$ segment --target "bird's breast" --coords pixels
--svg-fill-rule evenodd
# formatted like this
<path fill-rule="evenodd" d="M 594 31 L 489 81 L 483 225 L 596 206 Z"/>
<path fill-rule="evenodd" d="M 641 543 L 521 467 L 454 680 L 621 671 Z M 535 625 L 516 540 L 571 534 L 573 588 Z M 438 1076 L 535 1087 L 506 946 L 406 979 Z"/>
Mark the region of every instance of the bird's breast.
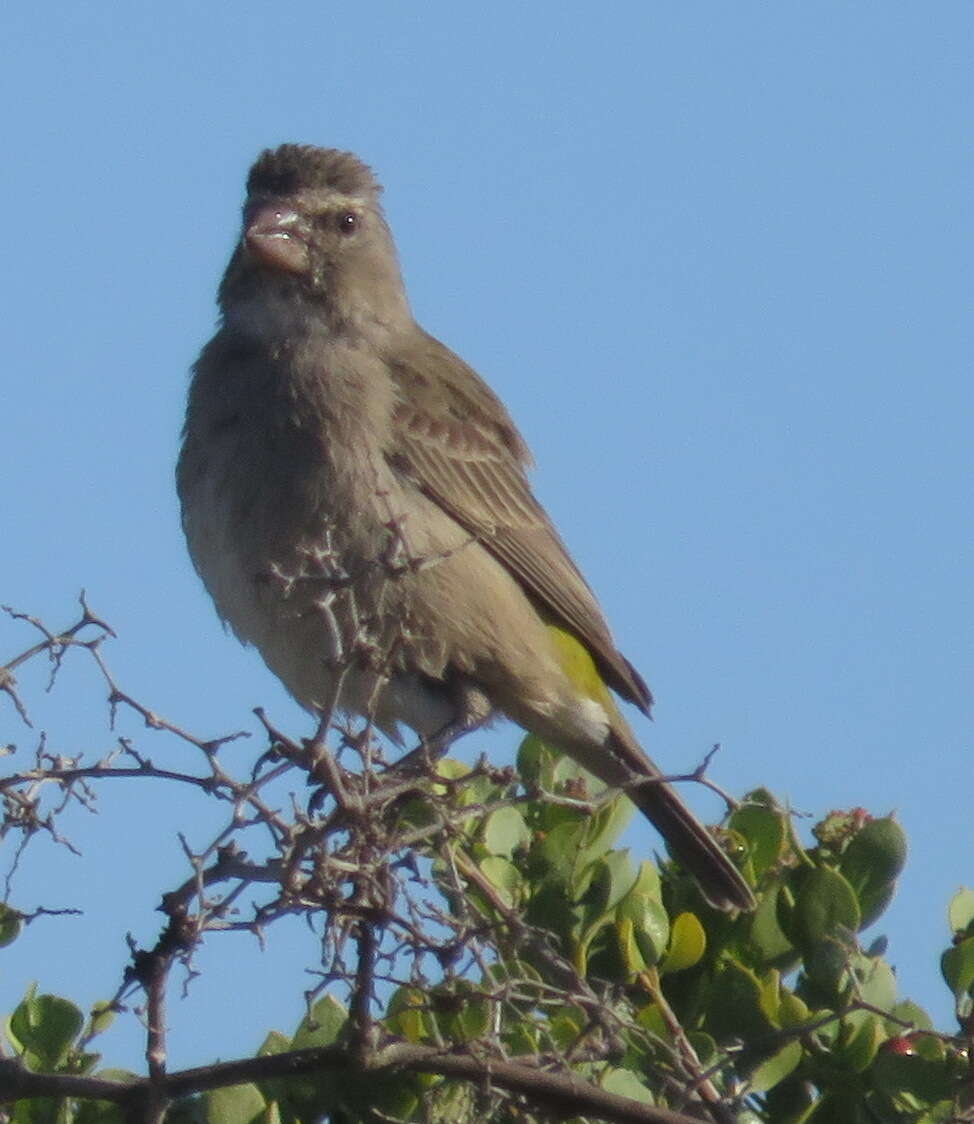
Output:
<path fill-rule="evenodd" d="M 252 355 L 235 370 L 224 363 L 219 382 L 200 361 L 190 397 L 186 437 L 178 471 L 184 525 L 191 556 L 221 616 L 244 642 L 255 644 L 299 698 L 303 694 L 298 680 L 310 664 L 319 670 L 324 659 L 340 654 L 343 638 L 336 638 L 330 612 L 337 605 L 347 634 L 355 623 L 346 610 L 353 597 L 357 613 L 374 615 L 382 597 L 380 559 L 388 552 L 389 524 L 397 507 L 396 482 L 384 458 L 382 427 L 382 394 L 366 395 L 368 368 L 339 353 L 326 362 L 306 359 L 296 367 L 276 363 L 270 354 L 257 363 Z M 287 660 L 301 667 L 281 668 Z"/>

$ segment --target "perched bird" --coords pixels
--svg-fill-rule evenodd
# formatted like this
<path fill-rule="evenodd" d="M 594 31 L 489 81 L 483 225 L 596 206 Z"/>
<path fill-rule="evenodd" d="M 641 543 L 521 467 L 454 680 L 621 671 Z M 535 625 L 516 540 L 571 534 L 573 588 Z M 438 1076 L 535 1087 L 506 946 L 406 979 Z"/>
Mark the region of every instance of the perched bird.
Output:
<path fill-rule="evenodd" d="M 624 786 L 714 906 L 751 909 L 754 896 L 727 854 L 660 777 L 617 708 L 611 691 L 648 713 L 652 699 L 645 682 L 617 649 L 598 604 L 528 484 L 529 452 L 503 404 L 472 368 L 414 322 L 403 286 L 393 241 L 379 202 L 381 188 L 366 165 L 349 152 L 285 144 L 260 155 L 249 174 L 241 235 L 219 289 L 220 326 L 194 365 L 177 480 L 189 552 L 220 614 L 243 642 L 257 646 L 268 666 L 303 705 L 364 715 L 393 737 L 402 723 L 426 740 L 474 726 L 499 712 L 565 752 L 610 786 Z"/>

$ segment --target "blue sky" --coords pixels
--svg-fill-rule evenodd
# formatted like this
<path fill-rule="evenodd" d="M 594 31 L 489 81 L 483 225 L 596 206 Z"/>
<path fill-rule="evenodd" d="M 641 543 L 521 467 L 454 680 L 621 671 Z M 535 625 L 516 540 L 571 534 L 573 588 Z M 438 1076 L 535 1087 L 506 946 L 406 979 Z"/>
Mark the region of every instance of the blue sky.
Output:
<path fill-rule="evenodd" d="M 8 348 L 2 412 L 5 547 L 0 556 L 0 600 L 66 625 L 80 587 L 121 636 L 105 653 L 122 685 L 172 720 L 207 736 L 254 724 L 249 708 L 261 703 L 295 735 L 309 727 L 256 657 L 223 633 L 184 553 L 171 480 L 189 365 L 215 325 L 214 291 L 235 237 L 245 171 L 260 148 L 290 140 L 354 149 L 379 172 L 417 318 L 484 373 L 508 404 L 537 456 L 536 487 L 601 598 L 621 645 L 658 697 L 655 723 L 636 726 L 666 770 L 683 771 L 720 741 L 714 776 L 737 794 L 761 783 L 813 816 L 850 804 L 899 815 L 913 848 L 898 898 L 882 923 L 903 989 L 950 1027 L 948 998 L 937 971 L 949 895 L 974 879 L 970 698 L 974 669 L 972 593 L 972 65 L 974 10 L 969 3 L 454 4 L 61 4 L 38 2 L 3 14 L 5 127 L 3 300 Z M 147 943 L 158 929 L 157 896 L 184 876 L 178 831 L 201 844 L 216 821 L 202 800 L 135 784 L 104 791 L 101 816 L 70 819 L 82 860 L 42 843 L 25 860 L 14 903 L 85 907 L 86 918 L 41 921 L 4 954 L 0 1009 L 9 1010 L 30 979 L 87 1003 L 114 991 L 128 930 Z M 175 1065 L 252 1051 L 268 1026 L 293 1027 L 315 947 L 297 930 L 265 954 L 240 937 L 217 942 L 199 958 L 206 975 L 170 1012 Z M 45 703 L 37 676 L 24 678 L 54 745 L 96 755 L 111 744 L 96 678 L 79 664 Z M 129 1021 L 105 1039 L 108 1061 L 138 1065 L 136 1028 Z M 189 764 L 177 748 L 130 722 L 124 731 L 166 763 Z M 6 709 L 2 737 L 28 752 L 34 741 Z M 4 658 L 27 635 L 0 621 Z M 659 843 L 640 827 L 629 842 L 646 853 Z M 509 755 L 517 736 L 507 729 L 490 742 Z"/>

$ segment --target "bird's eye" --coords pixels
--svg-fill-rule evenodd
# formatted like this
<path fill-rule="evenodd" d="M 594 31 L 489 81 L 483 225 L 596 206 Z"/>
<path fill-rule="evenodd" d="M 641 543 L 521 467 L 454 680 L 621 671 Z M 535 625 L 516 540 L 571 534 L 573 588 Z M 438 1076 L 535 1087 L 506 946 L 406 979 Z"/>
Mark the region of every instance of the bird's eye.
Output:
<path fill-rule="evenodd" d="M 353 212 L 345 212 L 339 214 L 337 223 L 339 232 L 344 235 L 349 235 L 355 232 L 358 226 L 359 220 L 358 215 Z"/>

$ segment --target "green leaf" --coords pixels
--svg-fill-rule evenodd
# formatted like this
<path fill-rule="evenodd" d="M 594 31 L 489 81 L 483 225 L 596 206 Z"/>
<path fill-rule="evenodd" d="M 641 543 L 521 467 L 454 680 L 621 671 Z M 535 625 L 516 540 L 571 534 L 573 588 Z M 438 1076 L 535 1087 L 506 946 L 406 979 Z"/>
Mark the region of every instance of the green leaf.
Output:
<path fill-rule="evenodd" d="M 19 913 L 4 903 L 0 903 L 0 947 L 4 947 L 12 943 L 20 934 L 22 927 L 22 919 Z"/>
<path fill-rule="evenodd" d="M 552 1016 L 549 1025 L 549 1032 L 554 1043 L 560 1050 L 565 1051 L 577 1045 L 588 1020 L 583 1012 L 577 1008 L 565 1006 Z"/>
<path fill-rule="evenodd" d="M 74 1115 L 70 1119 L 72 1124 L 126 1124 L 126 1115 L 124 1111 L 119 1105 L 112 1102 L 92 1100 L 78 1102 Z M 175 1116 L 171 1110 L 167 1115 L 167 1122 Z"/>
<path fill-rule="evenodd" d="M 82 1100 L 77 1102 L 76 1114 L 71 1124 L 126 1124 L 126 1114 L 123 1107 L 113 1102 L 95 1100 Z M 95 1075 L 98 1079 L 128 1083 L 133 1083 L 139 1079 L 133 1072 L 123 1070 L 106 1068 L 98 1071 Z M 166 1120 L 179 1115 L 174 1111 L 169 1112 Z"/>
<path fill-rule="evenodd" d="M 723 1050 L 718 1048 L 716 1041 L 711 1035 L 704 1032 L 690 1030 L 686 1035 L 690 1044 L 702 1065 L 707 1068 L 726 1062 L 726 1055 Z"/>
<path fill-rule="evenodd" d="M 650 862 L 645 860 L 640 863 L 636 882 L 632 889 L 632 893 L 656 899 L 662 903 L 662 886 L 659 872 L 656 866 Z"/>
<path fill-rule="evenodd" d="M 42 1071 L 56 1070 L 66 1059 L 71 1048 L 83 1028 L 84 1018 L 80 1010 L 66 999 L 52 995 L 36 995 L 33 984 L 27 995 L 8 1019 L 6 1029 L 10 1041 L 24 1057 L 30 1067 Z"/>
<path fill-rule="evenodd" d="M 842 1092 L 828 1092 L 813 1104 L 809 1110 L 798 1117 L 798 1124 L 873 1124 L 863 1105 L 861 1097 L 842 1090 Z"/>
<path fill-rule="evenodd" d="M 783 1028 L 790 1028 L 804 1025 L 811 1019 L 811 1012 L 809 1008 L 797 995 L 783 987 L 779 999 L 777 1016 L 780 1024 Z"/>
<path fill-rule="evenodd" d="M 435 764 L 435 774 L 447 781 L 459 780 L 467 776 L 471 771 L 470 765 L 452 758 L 442 758 Z M 440 791 L 445 792 L 446 788 L 440 785 Z"/>
<path fill-rule="evenodd" d="M 651 1090 L 629 1069 L 613 1068 L 605 1071 L 598 1083 L 605 1091 L 629 1098 L 643 1104 L 652 1105 L 656 1103 Z"/>
<path fill-rule="evenodd" d="M 527 903 L 525 911 L 525 919 L 527 923 L 540 929 L 557 935 L 562 941 L 566 951 L 570 944 L 578 938 L 581 910 L 568 896 L 563 881 L 556 876 L 549 877 L 545 875 L 536 891 Z"/>
<path fill-rule="evenodd" d="M 905 834 L 899 824 L 891 816 L 868 821 L 850 840 L 839 860 L 839 869 L 857 896 L 861 916 L 860 927 L 866 927 L 883 912 L 893 895 L 896 880 L 906 862 L 907 846 Z"/>
<path fill-rule="evenodd" d="M 870 1011 L 856 1010 L 843 1017 L 837 1051 L 849 1068 L 858 1073 L 864 1073 L 875 1058 L 881 1045 L 888 1037 L 882 1018 Z"/>
<path fill-rule="evenodd" d="M 453 783 L 433 783 L 431 792 L 440 797 L 448 796 L 460 807 L 478 802 L 478 797 L 483 795 L 491 786 L 488 779 L 480 777 L 472 778 L 464 784 L 455 783 L 467 779 L 472 772 L 471 765 L 451 758 L 443 758 L 435 763 L 435 775 L 444 781 Z"/>
<path fill-rule="evenodd" d="M 776 1027 L 780 1027 L 779 1012 L 781 1000 L 781 977 L 779 972 L 773 968 L 758 978 L 761 997 L 761 1008 L 771 1024 Z"/>
<path fill-rule="evenodd" d="M 607 915 L 633 889 L 638 879 L 637 871 L 633 867 L 627 850 L 613 852 L 595 862 L 590 888 L 586 898 L 586 906 L 590 905 L 593 917 Z"/>
<path fill-rule="evenodd" d="M 781 1124 L 804 1124 L 818 1099 L 817 1093 L 811 1083 L 797 1078 L 783 1081 L 770 1088 L 765 1098 L 765 1113 L 763 1119 Z"/>
<path fill-rule="evenodd" d="M 577 900 L 586 887 L 587 880 L 580 877 L 583 861 L 584 824 L 579 817 L 556 825 L 547 831 L 538 844 L 537 853 L 548 873 L 562 883 L 573 899 Z"/>
<path fill-rule="evenodd" d="M 751 1090 L 758 1093 L 766 1092 L 784 1080 L 795 1070 L 802 1060 L 803 1050 L 800 1042 L 792 1040 L 771 1056 L 760 1063 L 750 1074 L 748 1079 Z"/>
<path fill-rule="evenodd" d="M 618 839 L 634 814 L 634 805 L 627 799 L 620 796 L 607 803 L 587 819 L 584 843 L 583 862 L 592 862 L 604 856 Z"/>
<path fill-rule="evenodd" d="M 691 912 L 684 911 L 675 918 L 672 924 L 669 943 L 661 968 L 661 974 L 667 974 L 682 971 L 696 965 L 703 956 L 706 949 L 707 940 L 705 931 L 697 916 Z"/>
<path fill-rule="evenodd" d="M 439 1081 L 427 1094 L 420 1119 L 426 1124 L 466 1124 L 479 1119 L 477 1111 L 477 1090 L 469 1083 L 453 1081 Z M 415 1119 L 413 1115 L 406 1116 L 401 1109 L 393 1115 L 387 1110 L 385 1118 L 389 1120 L 390 1114 L 394 1120 Z M 370 1114 L 364 1119 L 383 1119 Z"/>
<path fill-rule="evenodd" d="M 618 947 L 626 977 L 631 979 L 646 970 L 649 966 L 642 955 L 638 945 L 635 940 L 634 925 L 631 919 L 621 918 L 616 921 L 615 929 Z"/>
<path fill-rule="evenodd" d="M 859 996 L 869 1004 L 888 1012 L 897 1000 L 897 982 L 892 968 L 883 958 L 862 956 L 856 958 L 853 965 L 858 983 Z"/>
<path fill-rule="evenodd" d="M 795 903 L 791 914 L 788 934 L 801 948 L 808 948 L 835 934 L 841 927 L 855 933 L 859 928 L 861 916 L 856 895 L 846 879 L 838 872 L 826 867 L 814 867 L 795 880 Z"/>
<path fill-rule="evenodd" d="M 320 1073 L 288 1082 L 286 1086 L 288 1102 L 295 1103 L 298 1117 L 320 1117 L 332 1108 L 340 1096 L 352 1093 L 351 1086 L 339 1068 L 323 1069 Z M 332 995 L 326 995 L 314 1004 L 309 1013 L 301 1021 L 290 1046 L 295 1050 L 326 1047 L 336 1042 L 347 1024 L 348 1016 L 346 1009 Z"/>
<path fill-rule="evenodd" d="M 108 1030 L 115 1021 L 115 1013 L 110 1002 L 106 1001 L 99 1001 L 93 1004 L 89 1014 L 88 1036 L 96 1036 Z"/>
<path fill-rule="evenodd" d="M 139 1075 L 131 1071 L 118 1068 L 105 1068 L 97 1071 L 95 1076 L 101 1079 L 113 1081 L 128 1084 L 135 1083 L 141 1079 Z"/>
<path fill-rule="evenodd" d="M 656 897 L 630 892 L 617 909 L 617 923 L 629 922 L 633 925 L 630 939 L 634 941 L 646 965 L 651 966 L 659 962 L 669 944 L 670 926 L 669 917 L 661 902 Z"/>
<path fill-rule="evenodd" d="M 972 994 L 974 982 L 974 937 L 969 937 L 953 947 L 945 951 L 941 959 L 941 969 L 945 980 L 957 999 Z"/>
<path fill-rule="evenodd" d="M 553 791 L 554 781 L 554 769 L 561 755 L 539 737 L 530 733 L 522 741 L 518 750 L 516 766 L 518 772 L 528 787 L 547 792 Z"/>
<path fill-rule="evenodd" d="M 483 995 L 481 989 L 477 988 L 469 981 L 460 979 L 430 992 L 429 1005 L 439 1027 L 443 1041 L 464 1043 L 483 1036 L 491 1025 L 491 1004 Z"/>
<path fill-rule="evenodd" d="M 816 1007 L 838 1008 L 845 1005 L 853 982 L 849 970 L 851 959 L 857 954 L 851 933 L 846 941 L 840 934 L 830 939 L 821 941 L 808 947 L 803 954 L 804 978 L 802 982 L 802 997 Z"/>
<path fill-rule="evenodd" d="M 921 1108 L 951 1096 L 953 1091 L 952 1083 L 948 1069 L 944 1064 L 930 1061 L 918 1055 L 902 1055 L 880 1050 L 870 1072 L 871 1081 L 878 1092 L 896 1098 L 907 1094 Z"/>
<path fill-rule="evenodd" d="M 459 807 L 470 807 L 475 805 L 486 806 L 493 803 L 506 794 L 505 789 L 492 778 L 482 774 L 462 778 L 462 783 L 454 787 L 454 795 Z M 473 817 L 463 825 L 465 831 L 469 828 L 476 828 L 481 821 Z"/>
<path fill-rule="evenodd" d="M 672 1032 L 656 1002 L 649 1002 L 637 1012 L 636 1019 L 637 1024 L 644 1029 L 651 1035 L 667 1042 L 672 1039 Z"/>
<path fill-rule="evenodd" d="M 470 1042 L 486 1036 L 491 1026 L 492 1004 L 482 997 L 472 997 L 468 999 L 463 999 L 461 1006 L 453 1023 L 453 1032 L 449 1036 L 451 1042 Z"/>
<path fill-rule="evenodd" d="M 767 1016 L 762 1003 L 763 997 L 761 983 L 755 973 L 738 962 L 729 960 L 723 963 L 708 992 L 705 1016 L 707 1027 L 719 1041 L 737 1037 L 747 1040 L 764 1035 L 775 1028 Z"/>
<path fill-rule="evenodd" d="M 286 1098 L 288 1087 L 288 1078 L 270 1078 L 258 1082 L 258 1088 L 265 1101 L 276 1106 L 277 1102 Z M 291 1040 L 281 1032 L 274 1030 L 268 1033 L 257 1052 L 257 1056 L 263 1057 L 288 1052 L 292 1047 Z"/>
<path fill-rule="evenodd" d="M 481 872 L 497 891 L 499 896 L 507 906 L 514 907 L 517 903 L 522 885 L 522 877 L 520 871 L 508 860 L 497 855 L 489 855 L 478 864 Z"/>
<path fill-rule="evenodd" d="M 951 930 L 956 934 L 967 935 L 974 924 L 974 890 L 963 888 L 952 898 L 948 908 L 948 918 Z"/>
<path fill-rule="evenodd" d="M 213 1090 L 205 1095 L 205 1117 L 207 1124 L 249 1124 L 262 1116 L 267 1105 L 258 1088 L 252 1084 L 244 1084 Z"/>
<path fill-rule="evenodd" d="M 315 1003 L 309 1014 L 303 1018 L 293 1039 L 291 1049 L 298 1050 L 325 1046 L 335 1044 L 348 1019 L 346 1008 L 330 995 L 326 995 Z"/>
<path fill-rule="evenodd" d="M 285 1035 L 279 1031 L 273 1030 L 268 1033 L 259 1049 L 258 1048 L 257 1056 L 269 1056 L 289 1051 L 292 1047 L 291 1040 Z"/>
<path fill-rule="evenodd" d="M 483 974 L 484 990 L 494 990 L 513 984 L 513 990 L 532 995 L 536 993 L 540 995 L 543 990 L 543 977 L 533 965 L 522 959 L 511 957 L 488 965 Z M 526 1014 L 534 1005 L 534 998 L 527 998 L 521 1001 L 508 999 Z"/>
<path fill-rule="evenodd" d="M 535 803 L 526 817 L 533 828 L 547 835 L 561 825 L 571 825 L 578 830 L 571 847 L 575 868 L 582 868 L 607 852 L 632 815 L 633 809 L 629 801 L 620 797 L 607 803 L 591 814 L 581 803 L 576 807 L 546 803 Z M 527 787 L 555 794 L 572 796 L 581 801 L 591 801 L 607 790 L 605 784 L 563 752 L 533 735 L 529 735 L 522 741 L 518 754 L 518 771 Z M 576 894 L 584 891 L 583 887 L 575 887 Z"/>
<path fill-rule="evenodd" d="M 759 877 L 775 866 L 783 855 L 788 835 L 787 826 L 782 814 L 770 808 L 746 803 L 734 811 L 728 821 L 728 828 L 742 835 L 748 843 L 750 864 L 755 875 Z"/>
<path fill-rule="evenodd" d="M 483 829 L 483 844 L 491 854 L 510 858 L 516 849 L 530 844 L 532 837 L 522 814 L 515 807 L 504 807 L 497 810 L 487 817 Z"/>
<path fill-rule="evenodd" d="M 933 1023 L 926 1011 L 910 1000 L 904 1000 L 894 1004 L 889 1013 L 895 1018 L 911 1024 L 916 1030 L 933 1030 Z M 903 1030 L 896 1024 L 889 1024 L 888 1029 L 891 1034 L 900 1034 Z"/>
<path fill-rule="evenodd" d="M 429 1001 L 426 993 L 416 988 L 402 987 L 395 992 L 390 1000 L 385 1024 L 392 1033 L 400 1035 L 408 1041 L 414 1043 L 428 1041 L 435 1036 L 435 1026 L 433 1018 L 429 1010 Z"/>
<path fill-rule="evenodd" d="M 782 888 L 775 888 L 760 896 L 757 908 L 752 917 L 750 931 L 750 940 L 758 957 L 768 966 L 772 966 L 785 970 L 789 969 L 797 963 L 799 954 L 795 946 L 788 938 L 779 923 L 779 896 L 783 895 Z"/>
<path fill-rule="evenodd" d="M 519 1021 L 506 1022 L 503 1028 L 503 1043 L 508 1053 L 513 1055 L 536 1054 L 541 1051 L 541 1035 L 538 1027 L 523 1019 Z"/>

